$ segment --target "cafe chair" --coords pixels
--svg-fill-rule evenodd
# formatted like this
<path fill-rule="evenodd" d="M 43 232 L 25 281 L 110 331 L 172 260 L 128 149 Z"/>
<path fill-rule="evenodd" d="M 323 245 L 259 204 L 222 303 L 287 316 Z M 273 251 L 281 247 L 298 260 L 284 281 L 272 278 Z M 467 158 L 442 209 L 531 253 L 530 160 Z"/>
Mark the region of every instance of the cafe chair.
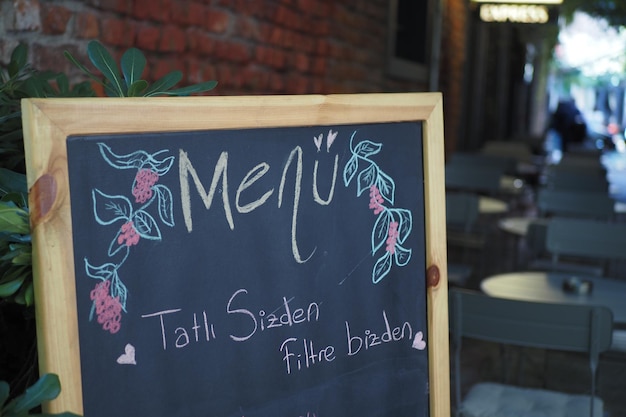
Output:
<path fill-rule="evenodd" d="M 501 179 L 504 173 L 503 168 L 498 165 L 479 165 L 449 162 L 445 166 L 445 186 L 447 190 L 466 192 L 473 192 L 486 195 L 499 195 L 501 184 Z"/>
<path fill-rule="evenodd" d="M 626 261 L 626 224 L 587 219 L 564 218 L 560 217 L 551 219 L 546 229 L 546 250 L 551 256 L 550 264 L 546 265 L 552 270 L 557 270 L 567 272 L 577 272 L 608 276 L 612 274 L 610 262 Z"/>
<path fill-rule="evenodd" d="M 465 286 L 474 271 L 474 265 L 470 261 L 474 253 L 481 253 L 485 243 L 485 237 L 483 232 L 477 225 L 479 214 L 479 196 L 471 193 L 456 192 L 456 193 L 446 193 L 446 215 L 447 237 L 447 246 L 449 250 L 449 259 L 455 259 L 459 262 L 448 262 L 448 283 L 455 285 Z M 459 257 L 452 256 L 452 251 L 459 251 Z"/>
<path fill-rule="evenodd" d="M 603 417 L 603 400 L 596 395 L 596 375 L 600 354 L 610 347 L 613 321 L 611 312 L 607 307 L 531 302 L 492 297 L 476 292 L 452 288 L 449 295 L 451 345 L 453 349 L 453 364 L 457 417 Z M 461 349 L 464 338 L 494 342 L 508 345 L 569 352 L 586 353 L 589 360 L 590 384 L 588 393 L 569 393 L 534 387 L 527 387 L 499 382 L 480 382 L 472 386 L 462 400 L 461 393 Z"/>
<path fill-rule="evenodd" d="M 542 217 L 555 216 L 561 216 L 587 218 L 591 218 L 601 220 L 608 220 L 614 218 L 614 213 L 615 201 L 605 192 L 564 190 L 546 189 L 540 189 L 537 196 L 537 207 Z"/>
<path fill-rule="evenodd" d="M 549 189 L 560 190 L 598 192 L 609 193 L 609 184 L 606 177 L 596 172 L 589 172 L 586 170 L 578 170 L 566 168 L 551 167 L 547 170 L 546 179 L 546 183 L 545 187 Z"/>

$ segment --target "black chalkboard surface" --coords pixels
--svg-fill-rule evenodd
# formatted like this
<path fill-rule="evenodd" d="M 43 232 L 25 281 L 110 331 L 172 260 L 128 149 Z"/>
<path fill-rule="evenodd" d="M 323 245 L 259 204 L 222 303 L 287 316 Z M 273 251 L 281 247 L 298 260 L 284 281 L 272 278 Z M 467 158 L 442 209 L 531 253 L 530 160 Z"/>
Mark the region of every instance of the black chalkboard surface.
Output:
<path fill-rule="evenodd" d="M 67 149 L 84 416 L 223 417 L 429 416 L 428 330 L 427 326 L 423 143 L 422 123 L 416 122 L 363 124 L 69 136 Z"/>

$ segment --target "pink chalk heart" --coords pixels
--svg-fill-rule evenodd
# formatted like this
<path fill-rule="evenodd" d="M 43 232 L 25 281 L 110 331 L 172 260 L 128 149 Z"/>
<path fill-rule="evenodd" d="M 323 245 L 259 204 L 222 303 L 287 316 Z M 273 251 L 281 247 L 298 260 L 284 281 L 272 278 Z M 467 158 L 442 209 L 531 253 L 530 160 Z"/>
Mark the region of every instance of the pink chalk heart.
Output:
<path fill-rule="evenodd" d="M 125 353 L 121 355 L 117 358 L 117 363 L 119 364 L 136 365 L 135 352 L 135 348 L 134 346 L 130 344 L 126 344 L 125 349 Z"/>
<path fill-rule="evenodd" d="M 415 335 L 412 347 L 419 350 L 424 350 L 426 347 L 426 343 L 423 339 L 423 333 L 420 331 Z"/>

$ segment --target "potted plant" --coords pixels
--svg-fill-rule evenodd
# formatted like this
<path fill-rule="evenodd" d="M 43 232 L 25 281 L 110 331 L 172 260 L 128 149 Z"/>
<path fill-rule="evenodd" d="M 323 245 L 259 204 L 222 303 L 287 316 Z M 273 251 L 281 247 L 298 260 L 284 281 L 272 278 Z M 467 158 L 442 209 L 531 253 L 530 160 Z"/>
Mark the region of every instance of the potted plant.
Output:
<path fill-rule="evenodd" d="M 43 375 L 39 378 L 37 370 L 35 318 L 33 306 L 36 301 L 33 288 L 32 266 L 27 184 L 26 180 L 20 102 L 22 98 L 81 97 L 97 96 L 91 83 L 100 83 L 106 96 L 121 97 L 183 96 L 209 91 L 218 84 L 213 80 L 181 88 L 175 88 L 184 75 L 179 71 L 173 71 L 151 84 L 141 78 L 147 63 L 142 52 L 135 48 L 130 48 L 122 55 L 119 65 L 103 45 L 96 41 L 91 41 L 87 48 L 89 60 L 100 74 L 93 72 L 66 51 L 64 56 L 85 73 L 89 80 L 71 86 L 66 74 L 35 70 L 27 62 L 27 47 L 23 45 L 16 46 L 6 70 L 0 70 L 0 339 L 4 342 L 0 346 L 0 417 L 15 417 L 27 415 L 34 409 L 38 409 L 41 403 L 56 398 L 61 389 L 57 375 Z"/>

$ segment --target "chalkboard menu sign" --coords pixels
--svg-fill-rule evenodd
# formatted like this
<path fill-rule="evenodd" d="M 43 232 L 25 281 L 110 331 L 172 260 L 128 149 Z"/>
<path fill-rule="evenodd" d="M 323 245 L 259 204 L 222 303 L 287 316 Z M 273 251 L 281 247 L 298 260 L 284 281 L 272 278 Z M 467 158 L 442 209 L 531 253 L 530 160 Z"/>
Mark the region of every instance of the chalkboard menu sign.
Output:
<path fill-rule="evenodd" d="M 109 100 L 32 100 L 24 103 L 32 215 L 41 370 L 60 374 L 63 395 L 47 406 L 51 412 L 69 410 L 90 417 L 121 416 L 320 416 L 436 416 L 449 414 L 447 390 L 447 307 L 438 294 L 446 286 L 445 248 L 432 233 L 445 220 L 432 212 L 443 205 L 442 138 L 432 137 L 439 95 L 381 95 L 237 98 L 248 119 L 224 122 L 234 106 L 230 98 L 195 98 L 133 101 L 113 100 L 121 108 L 109 107 Z M 369 117 L 373 108 L 385 115 L 388 96 L 396 98 L 395 115 Z M 207 120 L 199 123 L 172 119 L 172 114 L 192 113 Z M 89 108 L 100 110 L 102 119 L 90 121 Z M 282 112 L 262 120 L 270 108 L 282 107 Z M 426 118 L 414 110 L 419 104 L 430 109 Z M 54 117 L 38 118 L 40 111 Z"/>

